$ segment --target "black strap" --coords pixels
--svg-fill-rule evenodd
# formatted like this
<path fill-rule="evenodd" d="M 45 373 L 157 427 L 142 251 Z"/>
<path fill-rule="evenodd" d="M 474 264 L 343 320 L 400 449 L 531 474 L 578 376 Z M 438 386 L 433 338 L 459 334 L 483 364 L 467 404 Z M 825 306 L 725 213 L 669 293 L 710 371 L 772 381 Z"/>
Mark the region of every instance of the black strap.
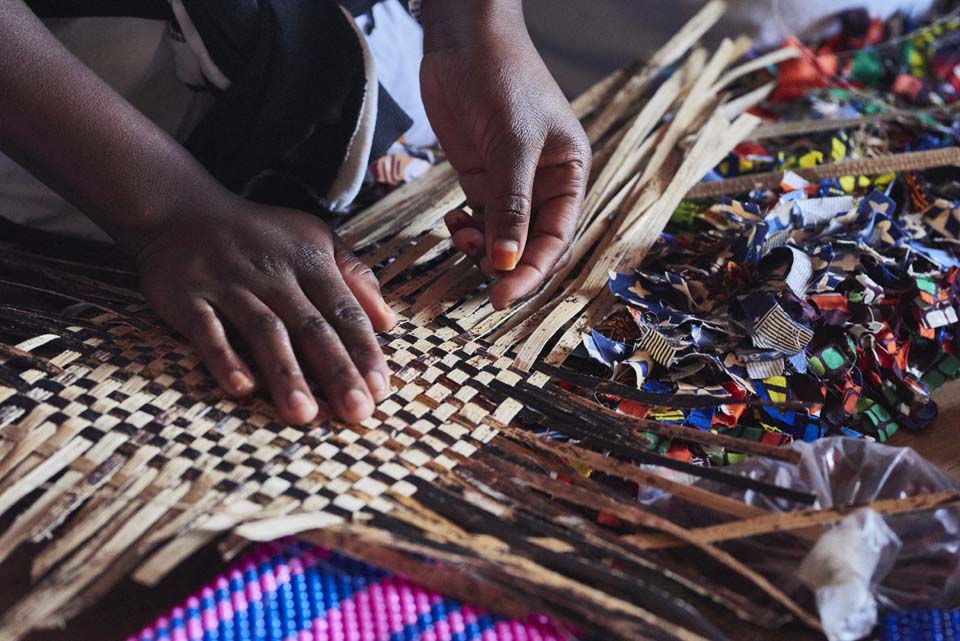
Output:
<path fill-rule="evenodd" d="M 170 19 L 173 15 L 167 0 L 27 0 L 26 4 L 40 17 L 133 17 L 155 19 Z M 355 17 L 369 13 L 374 5 L 383 0 L 340 0 L 340 4 Z M 402 4 L 407 7 L 407 0 L 401 0 Z"/>
<path fill-rule="evenodd" d="M 383 156 L 386 152 L 413 124 L 412 120 L 395 101 L 381 84 L 379 90 L 377 118 L 374 137 L 371 149 L 370 160 L 375 160 Z"/>
<path fill-rule="evenodd" d="M 169 19 L 173 17 L 169 2 L 165 0 L 26 0 L 27 6 L 37 15 L 42 18 L 81 17 L 131 17 L 153 19 Z"/>
<path fill-rule="evenodd" d="M 371 11 L 373 6 L 382 0 L 338 0 L 343 7 L 347 10 L 355 17 L 367 14 Z"/>

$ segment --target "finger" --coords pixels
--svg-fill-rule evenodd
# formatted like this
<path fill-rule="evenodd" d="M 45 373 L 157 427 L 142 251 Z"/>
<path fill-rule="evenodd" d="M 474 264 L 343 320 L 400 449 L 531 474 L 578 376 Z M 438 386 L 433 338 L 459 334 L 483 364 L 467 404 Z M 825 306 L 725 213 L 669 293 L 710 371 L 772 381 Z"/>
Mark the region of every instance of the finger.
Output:
<path fill-rule="evenodd" d="M 349 251 L 339 238 L 335 238 L 335 253 L 336 263 L 343 279 L 341 283 L 333 279 L 323 281 L 311 280 L 312 285 L 305 291 L 336 330 L 362 375 L 374 400 L 379 402 L 389 394 L 391 373 L 374 334 L 375 330 L 384 331 L 391 329 L 396 323 L 396 316 L 382 297 L 377 279 L 370 268 Z"/>
<path fill-rule="evenodd" d="M 199 298 L 194 298 L 187 304 L 179 307 L 180 311 L 171 318 L 171 325 L 188 339 L 204 363 L 219 386 L 228 394 L 240 397 L 248 395 L 255 390 L 254 377 L 247 366 L 231 346 L 222 323 L 208 302 Z"/>
<path fill-rule="evenodd" d="M 479 230 L 472 227 L 464 227 L 453 234 L 452 239 L 454 246 L 460 251 L 472 259 L 479 260 L 483 258 L 484 254 L 483 250 L 484 240 L 484 234 Z"/>
<path fill-rule="evenodd" d="M 337 238 L 335 242 L 335 258 L 337 266 L 344 281 L 366 314 L 376 331 L 387 331 L 394 327 L 397 321 L 396 316 L 382 296 L 378 282 L 370 267 L 361 261 Z"/>
<path fill-rule="evenodd" d="M 466 198 L 468 205 L 472 208 L 476 206 L 484 206 L 488 199 L 490 194 L 489 189 L 489 180 L 487 172 L 481 169 L 474 170 L 466 170 L 458 172 L 458 180 Z"/>
<path fill-rule="evenodd" d="M 521 261 L 513 271 L 505 273 L 500 273 L 498 279 L 490 286 L 489 295 L 492 306 L 498 310 L 507 308 L 517 300 L 535 290 L 550 275 L 551 270 L 544 268 L 542 261 L 535 261 L 527 258 L 526 254 L 532 251 L 540 251 L 552 253 L 557 239 L 549 236 L 534 236 L 529 242 L 527 251 Z"/>
<path fill-rule="evenodd" d="M 485 241 L 483 216 L 478 211 L 473 215 L 463 209 L 455 209 L 445 215 L 444 220 L 452 239 L 454 247 L 478 263 L 485 256 L 484 246 Z"/>
<path fill-rule="evenodd" d="M 298 424 L 306 423 L 316 417 L 319 408 L 305 380 L 295 355 L 286 327 L 279 316 L 262 301 L 250 292 L 240 292 L 218 303 L 218 307 L 245 340 L 256 362 L 274 401 L 282 417 L 291 423 Z"/>
<path fill-rule="evenodd" d="M 476 227 L 477 223 L 469 213 L 463 209 L 458 209 L 450 210 L 444 217 L 444 221 L 450 233 L 454 234 L 459 230 L 466 227 Z"/>
<path fill-rule="evenodd" d="M 533 186 L 540 151 L 540 147 L 525 142 L 519 137 L 513 137 L 506 145 L 501 153 L 487 159 L 488 196 L 485 209 L 485 253 L 491 257 L 495 268 L 500 271 L 510 271 L 515 268 L 524 251 L 529 223 Z"/>
<path fill-rule="evenodd" d="M 376 338 L 369 318 L 344 282 L 331 278 L 304 282 L 304 293 L 317 311 L 296 321 L 303 326 L 303 333 L 298 339 L 301 349 L 322 386 L 327 399 L 341 417 L 348 421 L 359 422 L 370 416 L 374 410 L 374 404 L 388 396 L 390 371 Z"/>
<path fill-rule="evenodd" d="M 458 208 L 450 211 L 444 216 L 444 221 L 451 234 L 463 228 L 469 227 L 483 231 L 485 227 L 484 222 L 484 212 L 482 206 L 470 206 L 470 211 L 464 208 Z"/>
<path fill-rule="evenodd" d="M 478 265 L 480 269 L 483 274 L 489 277 L 497 276 L 498 272 L 494 266 L 492 260 L 489 256 L 485 255 L 480 259 Z"/>
<path fill-rule="evenodd" d="M 374 409 L 374 402 L 367 385 L 332 323 L 308 298 L 309 294 L 305 292 L 284 296 L 278 302 L 278 311 L 289 327 L 304 362 L 322 389 L 326 400 L 335 413 L 343 420 L 354 423 L 364 420 L 371 415 Z M 322 296 L 329 296 L 329 288 L 325 286 Z M 356 309 L 365 317 L 358 305 L 354 302 Z"/>
<path fill-rule="evenodd" d="M 558 264 L 568 251 L 575 231 L 582 199 L 575 185 L 571 191 L 557 196 L 543 203 L 536 217 L 529 241 L 518 266 L 512 271 L 502 275 L 490 289 L 491 302 L 496 309 L 503 309 L 535 289 L 558 268 Z"/>

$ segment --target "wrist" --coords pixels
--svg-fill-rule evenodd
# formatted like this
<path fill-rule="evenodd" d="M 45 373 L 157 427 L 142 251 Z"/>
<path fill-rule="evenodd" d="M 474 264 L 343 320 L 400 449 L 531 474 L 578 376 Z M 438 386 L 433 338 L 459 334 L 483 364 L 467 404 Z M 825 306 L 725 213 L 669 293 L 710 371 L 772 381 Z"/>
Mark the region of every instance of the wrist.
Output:
<path fill-rule="evenodd" d="M 173 191 L 165 189 L 148 197 L 144 206 L 138 209 L 136 215 L 111 220 L 106 226 L 106 230 L 123 250 L 137 258 L 149 247 L 155 245 L 171 231 L 186 225 L 200 227 L 203 222 L 237 209 L 236 201 L 240 198 L 208 176 L 186 175 L 179 190 Z"/>
<path fill-rule="evenodd" d="M 420 16 L 424 29 L 424 53 L 447 49 L 455 49 L 479 46 L 518 37 L 527 37 L 521 0 L 422 0 L 420 7 Z"/>

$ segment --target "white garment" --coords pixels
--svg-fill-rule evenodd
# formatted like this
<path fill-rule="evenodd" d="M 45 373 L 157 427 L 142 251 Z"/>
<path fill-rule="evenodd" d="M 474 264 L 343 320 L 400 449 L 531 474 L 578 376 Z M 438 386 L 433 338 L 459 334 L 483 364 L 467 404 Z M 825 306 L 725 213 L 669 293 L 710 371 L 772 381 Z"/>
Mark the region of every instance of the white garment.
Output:
<path fill-rule="evenodd" d="M 177 77 L 184 72 L 181 44 L 179 52 L 167 32 L 167 23 L 163 21 L 122 18 L 72 18 L 48 21 L 47 25 L 62 43 L 126 99 L 176 139 L 184 141 L 212 103 L 212 94 L 193 90 Z M 415 123 L 405 135 L 410 144 L 426 146 L 436 141 L 425 114 L 419 92 L 419 65 L 423 49 L 422 29 L 397 0 L 387 0 L 373 7 L 374 29 L 366 38 L 376 69 L 376 77 Z M 109 240 L 105 233 L 76 209 L 6 156 L 0 153 L 0 216 L 41 230 L 98 240 Z M 356 23 L 364 34 L 370 17 L 362 16 Z"/>
<path fill-rule="evenodd" d="M 389 94 L 412 120 L 414 124 L 404 135 L 406 143 L 418 147 L 427 147 L 436 144 L 436 138 L 425 112 L 420 92 L 419 68 L 423 52 L 423 32 L 418 22 L 404 9 L 399 0 L 387 0 L 373 6 L 373 32 L 367 35 L 367 41 L 373 56 L 379 80 Z M 358 25 L 365 34 L 370 24 L 370 16 L 363 15 L 357 18 Z"/>

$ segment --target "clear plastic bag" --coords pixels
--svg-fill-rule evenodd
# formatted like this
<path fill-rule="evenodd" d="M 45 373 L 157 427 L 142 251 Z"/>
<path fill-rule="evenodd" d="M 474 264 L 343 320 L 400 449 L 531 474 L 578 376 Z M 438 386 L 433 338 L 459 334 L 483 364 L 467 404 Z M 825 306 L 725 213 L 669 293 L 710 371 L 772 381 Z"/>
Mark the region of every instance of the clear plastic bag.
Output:
<path fill-rule="evenodd" d="M 813 592 L 824 631 L 829 641 L 856 641 L 866 636 L 876 624 L 878 619 L 877 584 L 887 575 L 895 561 L 902 543 L 885 522 L 880 514 L 870 508 L 863 508 L 847 516 L 823 533 L 799 566 L 797 573 L 802 582 Z"/>
<path fill-rule="evenodd" d="M 725 469 L 731 472 L 814 494 L 819 499 L 815 508 L 862 504 L 881 499 L 905 498 L 913 495 L 956 490 L 959 485 L 911 449 L 886 446 L 864 439 L 832 437 L 809 443 L 797 442 L 790 446 L 804 453 L 800 465 L 756 457 Z M 945 508 L 886 516 L 882 519 L 899 540 L 900 547 L 891 546 L 880 556 L 871 587 L 881 608 L 942 607 L 952 604 L 960 586 L 960 507 Z M 795 597 L 809 602 L 811 594 L 805 587 L 798 570 L 816 542 L 780 534 L 753 537 L 719 544 L 771 579 Z M 661 494 L 649 503 L 689 528 L 713 525 L 730 519 Z M 808 507 L 710 481 L 700 481 L 697 485 L 771 511 L 793 510 Z"/>

